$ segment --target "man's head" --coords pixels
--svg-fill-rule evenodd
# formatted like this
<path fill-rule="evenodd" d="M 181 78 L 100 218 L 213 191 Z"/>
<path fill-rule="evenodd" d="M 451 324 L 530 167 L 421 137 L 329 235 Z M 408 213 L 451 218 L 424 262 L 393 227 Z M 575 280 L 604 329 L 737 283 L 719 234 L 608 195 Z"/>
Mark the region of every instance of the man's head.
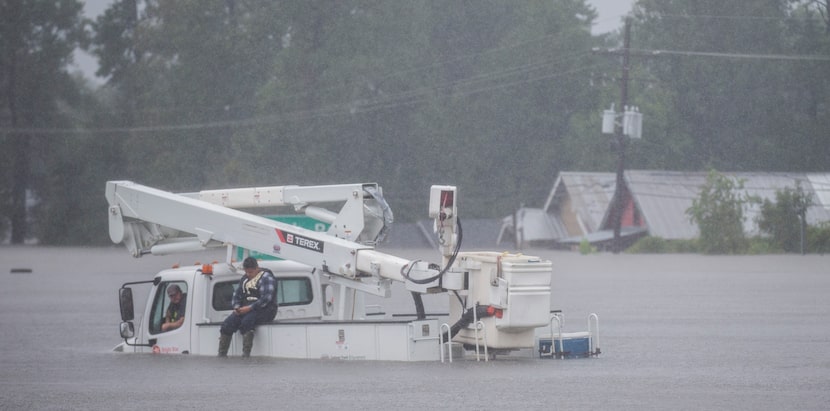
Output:
<path fill-rule="evenodd" d="M 182 292 L 179 286 L 175 284 L 171 284 L 167 289 L 167 293 L 172 302 L 177 303 L 181 300 L 182 294 Z"/>
<path fill-rule="evenodd" d="M 246 274 L 250 276 L 255 275 L 258 271 L 258 264 L 257 260 L 253 257 L 246 257 L 243 262 L 243 268 Z"/>

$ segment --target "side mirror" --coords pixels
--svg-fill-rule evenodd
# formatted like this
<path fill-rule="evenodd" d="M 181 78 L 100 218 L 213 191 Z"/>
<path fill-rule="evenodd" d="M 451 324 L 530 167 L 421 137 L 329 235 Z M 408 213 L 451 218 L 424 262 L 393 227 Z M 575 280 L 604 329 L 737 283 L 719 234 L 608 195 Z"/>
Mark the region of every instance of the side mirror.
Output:
<path fill-rule="evenodd" d="M 122 338 L 126 339 L 133 338 L 135 333 L 134 326 L 134 324 L 130 321 L 126 321 L 128 322 L 122 322 L 120 325 L 120 334 Z"/>
<path fill-rule="evenodd" d="M 123 287 L 119 289 L 119 300 L 121 316 L 122 321 L 126 322 L 134 320 L 134 310 L 132 292 L 131 288 Z M 123 334 L 123 324 L 122 325 L 122 336 Z"/>

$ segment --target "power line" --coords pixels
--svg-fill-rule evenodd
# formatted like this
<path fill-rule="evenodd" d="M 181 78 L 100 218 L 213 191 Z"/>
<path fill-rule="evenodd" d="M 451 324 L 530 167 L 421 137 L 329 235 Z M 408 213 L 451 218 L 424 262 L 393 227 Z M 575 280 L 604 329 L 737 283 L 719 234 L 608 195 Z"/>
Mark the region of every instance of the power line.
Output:
<path fill-rule="evenodd" d="M 514 67 L 481 75 L 476 75 L 463 79 L 442 83 L 392 95 L 387 98 L 379 98 L 367 104 L 367 106 L 381 105 L 391 107 L 398 105 L 396 100 L 403 99 L 411 96 L 416 97 L 426 97 L 430 93 L 451 88 L 456 89 L 471 86 L 477 86 L 482 83 L 505 79 L 519 75 L 525 74 L 529 75 L 534 72 L 544 69 L 549 69 L 557 64 L 578 59 L 587 55 L 587 53 L 582 53 L 559 60 L 551 60 Z M 453 95 L 468 95 L 540 80 L 583 71 L 593 66 L 587 66 L 559 73 L 549 73 L 527 79 L 523 79 L 489 86 L 483 86 L 469 90 L 455 90 Z M 406 101 L 401 101 L 400 104 L 406 104 Z"/>
<path fill-rule="evenodd" d="M 460 61 L 475 59 L 502 52 L 515 50 L 529 45 L 555 40 L 544 44 L 550 48 L 567 44 L 567 40 L 558 34 L 549 34 L 530 39 L 496 47 L 477 52 L 460 55 L 432 63 L 395 71 L 370 79 L 379 84 L 388 79 L 411 73 L 424 72 L 433 68 L 443 66 Z M 345 89 L 351 86 L 356 80 L 351 80 L 337 85 L 311 90 L 299 91 L 289 94 L 282 94 L 276 97 L 276 100 L 281 101 L 307 96 L 311 93 L 321 93 Z M 139 113 L 150 114 L 170 113 L 172 111 L 185 111 L 178 107 L 153 107 L 134 111 Z M 188 105 L 187 112 L 209 113 L 217 111 L 226 112 L 228 107 L 203 106 L 199 107 Z M 543 65 L 552 60 L 548 59 L 541 62 L 527 64 L 505 69 L 504 71 L 518 70 L 522 67 Z M 233 104 L 237 107 L 252 107 L 257 106 L 255 102 Z M 106 132 L 123 132 L 124 128 L 108 128 Z M 56 133 L 60 133 L 60 129 L 43 129 L 47 130 L 56 130 Z M 149 131 L 160 131 L 157 127 Z M 541 52 L 533 55 L 537 56 L 542 54 Z M 483 77 L 489 76 L 486 72 Z M 217 123 L 216 127 L 223 126 Z M 490 74 L 498 74 L 498 71 Z M 0 128 L 0 132 L 5 131 Z"/>
<path fill-rule="evenodd" d="M 425 71 L 434 68 L 447 65 L 455 62 L 477 58 L 506 50 L 510 50 L 527 45 L 561 37 L 557 34 L 551 34 L 524 41 L 522 41 L 507 45 L 484 50 L 480 52 L 467 54 L 453 57 L 445 60 L 397 71 L 383 75 L 375 79 L 379 84 L 387 79 L 405 74 Z M 302 91 L 297 93 L 280 96 L 280 100 L 304 96 L 312 92 L 310 91 Z M 341 89 L 347 87 L 347 85 L 341 85 L 324 88 L 324 91 Z M 563 38 L 558 42 L 549 43 L 548 46 L 556 46 L 561 44 L 565 44 L 565 39 Z M 314 91 L 319 93 L 319 90 Z"/>
<path fill-rule="evenodd" d="M 815 61 L 830 61 L 830 56 L 810 55 L 791 55 L 769 54 L 755 54 L 733 53 L 711 52 L 684 51 L 678 50 L 660 50 L 638 49 L 630 49 L 630 53 L 635 53 L 640 56 L 658 57 L 662 55 L 696 56 L 709 57 L 718 57 L 742 59 L 771 60 Z"/>
<path fill-rule="evenodd" d="M 428 101 L 432 93 L 445 89 L 472 86 L 476 87 L 465 90 L 456 90 L 453 94 L 457 96 L 467 96 L 552 78 L 574 74 L 595 68 L 598 64 L 578 67 L 574 69 L 491 85 L 482 85 L 480 83 L 504 80 L 513 76 L 532 73 L 542 69 L 548 69 L 558 64 L 578 59 L 589 53 L 583 53 L 560 59 L 522 65 L 440 84 L 406 91 L 380 98 L 357 105 L 352 102 L 334 104 L 316 109 L 291 112 L 281 115 L 263 116 L 244 119 L 173 125 L 128 127 L 116 127 L 92 129 L 30 128 L 0 128 L 0 133 L 14 133 L 35 135 L 139 133 L 207 129 L 226 127 L 251 126 L 270 124 L 286 121 L 300 121 L 326 117 L 370 112 L 400 106 L 418 104 Z"/>
<path fill-rule="evenodd" d="M 751 16 L 729 15 L 700 15 L 684 14 L 662 13 L 654 13 L 647 16 L 650 17 L 676 19 L 705 19 L 728 20 L 771 21 L 794 20 L 810 21 L 815 20 L 815 18 L 794 16 L 790 15 L 786 16 Z"/>

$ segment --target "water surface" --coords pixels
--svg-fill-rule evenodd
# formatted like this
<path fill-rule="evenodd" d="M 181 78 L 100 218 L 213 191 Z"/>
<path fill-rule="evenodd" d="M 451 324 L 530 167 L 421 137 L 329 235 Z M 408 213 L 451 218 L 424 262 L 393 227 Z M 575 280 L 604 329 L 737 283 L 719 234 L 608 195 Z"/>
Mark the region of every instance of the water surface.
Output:
<path fill-rule="evenodd" d="M 9 410 L 124 409 L 405 409 L 450 408 L 466 410 L 545 409 L 686 410 L 827 410 L 830 397 L 830 257 L 816 256 L 580 255 L 576 253 L 535 250 L 524 252 L 551 259 L 554 264 L 552 308 L 564 311 L 566 331 L 587 331 L 587 315 L 593 312 L 599 314 L 601 357 L 582 360 L 539 360 L 529 355 L 487 362 L 411 363 L 354 361 L 217 358 L 181 355 L 123 354 L 110 352 L 119 341 L 116 291 L 123 282 L 150 279 L 155 271 L 175 263 L 190 264 L 214 259 L 201 255 L 131 258 L 123 248 L 68 248 L 0 247 L 0 408 Z M 397 286 L 395 296 L 389 300 L 372 299 L 390 313 L 414 312 L 410 295 Z M 386 250 L 405 257 L 438 260 L 433 250 Z M 427 311 L 447 311 L 446 295 L 426 297 Z M 32 268 L 32 273 L 10 273 L 13 268 Z"/>

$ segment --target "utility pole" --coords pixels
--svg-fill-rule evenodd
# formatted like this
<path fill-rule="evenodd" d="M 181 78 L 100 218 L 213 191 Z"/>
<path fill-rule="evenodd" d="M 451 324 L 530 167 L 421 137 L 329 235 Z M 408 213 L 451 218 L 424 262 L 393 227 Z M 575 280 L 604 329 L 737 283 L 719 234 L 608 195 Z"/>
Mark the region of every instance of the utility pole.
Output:
<path fill-rule="evenodd" d="M 602 134 L 613 134 L 614 142 L 613 146 L 617 151 L 617 182 L 614 188 L 614 201 L 611 205 L 611 222 L 614 227 L 614 241 L 610 248 L 616 254 L 622 251 L 622 243 L 620 239 L 620 233 L 622 226 L 622 217 L 625 206 L 623 195 L 626 191 L 624 178 L 625 168 L 625 146 L 628 141 L 626 137 L 637 138 L 642 138 L 643 117 L 637 108 L 628 106 L 628 83 L 629 57 L 631 53 L 631 17 L 626 17 L 623 45 L 623 50 L 609 50 L 604 52 L 605 54 L 622 55 L 623 61 L 622 67 L 623 71 L 620 81 L 620 106 L 622 114 L 617 113 L 612 103 L 610 110 L 605 110 L 602 115 Z M 622 121 L 617 121 L 620 116 Z"/>
<path fill-rule="evenodd" d="M 612 249 L 614 253 L 622 252 L 621 232 L 622 218 L 625 206 L 626 191 L 624 181 L 625 159 L 625 151 L 629 139 L 640 139 L 642 135 L 642 115 L 637 107 L 628 106 L 629 59 L 631 51 L 630 46 L 631 17 L 625 19 L 624 34 L 624 45 L 622 50 L 605 51 L 604 54 L 622 55 L 622 75 L 620 81 L 621 90 L 620 94 L 620 107 L 622 111 L 618 113 L 612 104 L 611 109 L 603 111 L 602 133 L 613 136 L 613 141 L 612 147 L 617 150 L 618 160 L 616 175 L 615 193 L 613 202 L 610 206 L 610 216 L 614 234 Z"/>
<path fill-rule="evenodd" d="M 623 197 L 626 138 L 623 128 L 624 122 L 615 122 L 615 129 L 616 146 L 618 153 L 618 161 L 616 175 L 616 181 L 613 211 L 614 239 L 612 249 L 615 254 L 622 251 L 621 236 L 621 228 L 623 209 L 625 205 Z M 621 83 L 621 97 L 620 106 L 623 110 L 627 110 L 628 99 L 629 61 L 631 17 L 625 19 L 624 36 L 623 59 Z"/>

